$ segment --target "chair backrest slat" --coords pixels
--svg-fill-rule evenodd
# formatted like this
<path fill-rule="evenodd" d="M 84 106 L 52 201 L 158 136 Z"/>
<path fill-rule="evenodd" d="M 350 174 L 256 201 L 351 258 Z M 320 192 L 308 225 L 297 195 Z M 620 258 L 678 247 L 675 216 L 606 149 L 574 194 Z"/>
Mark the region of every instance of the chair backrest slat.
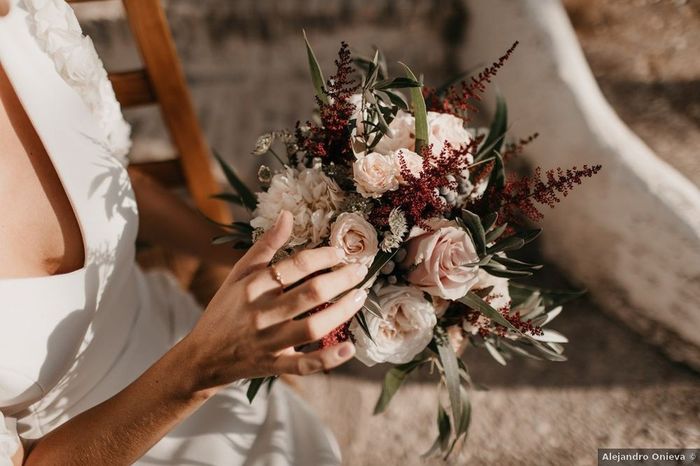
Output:
<path fill-rule="evenodd" d="M 109 73 L 109 78 L 112 83 L 117 98 L 123 108 L 126 108 L 159 103 L 154 91 L 149 78 L 145 70 L 124 72 Z"/>
<path fill-rule="evenodd" d="M 212 172 L 210 150 L 198 121 L 164 10 L 159 0 L 122 0 L 126 11 L 128 21 L 145 66 L 144 70 L 109 74 L 116 94 L 123 108 L 152 103 L 159 104 L 162 117 L 179 155 L 178 161 L 189 192 L 197 208 L 210 218 L 225 223 L 232 221 L 230 212 L 225 204 L 210 197 L 221 189 Z M 167 173 L 168 180 L 163 180 L 164 184 L 170 184 L 176 178 L 171 166 L 166 170 L 152 170 L 152 164 L 143 169 L 154 174 Z M 70 3 L 78 3 L 104 0 L 66 0 Z"/>

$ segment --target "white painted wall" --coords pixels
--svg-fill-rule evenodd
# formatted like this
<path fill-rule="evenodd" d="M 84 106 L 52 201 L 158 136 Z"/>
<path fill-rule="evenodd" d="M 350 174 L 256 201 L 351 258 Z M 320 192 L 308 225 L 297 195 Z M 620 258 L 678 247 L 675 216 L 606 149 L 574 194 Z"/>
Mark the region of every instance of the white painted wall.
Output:
<path fill-rule="evenodd" d="M 471 15 L 468 44 L 462 57 L 464 64 L 488 62 L 499 56 L 515 40 L 521 41 L 518 50 L 496 79 L 497 86 L 507 99 L 514 131 L 524 136 L 538 130 L 541 136 L 529 150 L 528 157 L 543 168 L 600 163 L 605 167 L 596 177 L 577 189 L 555 210 L 546 209 L 544 247 L 546 256 L 587 286 L 596 300 L 659 343 L 672 346 L 672 354 L 700 366 L 697 350 L 700 346 L 700 192 L 697 187 L 660 159 L 621 121 L 603 97 L 587 64 L 565 11 L 558 0 L 491 0 L 468 2 Z M 692 345 L 679 344 L 678 337 Z"/>

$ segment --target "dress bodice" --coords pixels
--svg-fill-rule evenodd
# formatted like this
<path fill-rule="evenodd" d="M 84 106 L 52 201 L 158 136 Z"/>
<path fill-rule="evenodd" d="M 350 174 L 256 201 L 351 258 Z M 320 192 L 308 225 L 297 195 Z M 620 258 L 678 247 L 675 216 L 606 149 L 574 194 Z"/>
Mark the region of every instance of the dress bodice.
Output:
<path fill-rule="evenodd" d="M 80 226 L 85 250 L 85 266 L 74 272 L 56 276 L 0 280 L 0 466 L 8 465 L 21 439 L 29 443 L 124 389 L 190 331 L 202 313 L 194 298 L 179 287 L 172 275 L 162 271 L 143 272 L 135 263 L 134 252 L 138 220 L 134 195 L 120 158 L 128 148 L 128 132 L 100 62 L 96 70 L 82 65 L 98 59 L 91 45 L 79 51 L 86 55 L 70 56 L 61 46 L 89 41 L 79 33 L 67 39 L 65 33 L 80 26 L 64 0 L 10 0 L 14 4 L 8 16 L 0 18 L 0 61 L 54 166 Z M 157 443 L 136 464 L 144 466 L 185 464 L 275 466 L 294 464 L 332 466 L 340 464 L 338 447 L 332 436 L 297 396 L 279 384 L 249 404 L 241 384 L 233 384 L 220 392 Z M 63 52 L 65 56 L 50 58 L 51 51 Z"/>
<path fill-rule="evenodd" d="M 26 24 L 28 13 L 18 5 L 14 5 L 9 15 L 0 19 L 0 61 L 53 164 L 79 223 L 85 248 L 85 266 L 69 274 L 34 278 L 0 279 L 0 407 L 5 415 L 13 415 L 31 406 L 31 411 L 38 416 L 50 404 L 80 399 L 81 393 L 66 394 L 65 390 L 87 389 L 108 371 L 111 357 L 116 358 L 134 319 L 136 306 L 129 305 L 129 296 L 120 296 L 120 291 L 128 282 L 134 267 L 134 242 L 138 226 L 136 205 L 125 169 L 109 149 L 104 132 L 94 121 L 94 116 L 83 99 L 56 71 L 55 64 L 42 50 Z M 101 312 L 110 308 L 109 301 L 119 299 L 125 312 Z M 82 377 L 93 378 L 79 385 L 67 383 L 79 369 Z"/>

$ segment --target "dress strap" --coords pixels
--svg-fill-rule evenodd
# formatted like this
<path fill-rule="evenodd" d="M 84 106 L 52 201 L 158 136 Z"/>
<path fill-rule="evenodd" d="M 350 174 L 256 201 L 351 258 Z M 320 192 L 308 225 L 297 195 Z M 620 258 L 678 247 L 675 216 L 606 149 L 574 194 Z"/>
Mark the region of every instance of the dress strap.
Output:
<path fill-rule="evenodd" d="M 53 62 L 58 73 L 80 96 L 90 110 L 105 135 L 105 143 L 112 153 L 116 157 L 124 164 L 131 145 L 129 124 L 125 121 L 108 75 L 91 39 L 85 36 L 72 8 L 63 0 L 20 0 L 19 4 L 28 12 L 27 21 L 30 31 L 40 47 Z"/>

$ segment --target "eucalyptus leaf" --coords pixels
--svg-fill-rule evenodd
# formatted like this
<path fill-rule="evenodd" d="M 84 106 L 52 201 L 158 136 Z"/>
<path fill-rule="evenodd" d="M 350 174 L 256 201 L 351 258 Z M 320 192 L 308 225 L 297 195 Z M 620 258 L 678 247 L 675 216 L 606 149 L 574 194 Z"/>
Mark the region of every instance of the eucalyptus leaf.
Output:
<path fill-rule="evenodd" d="M 387 407 L 395 394 L 404 382 L 408 375 L 414 370 L 427 361 L 425 358 L 419 358 L 404 364 L 398 365 L 389 370 L 385 376 L 380 396 L 375 406 L 374 411 L 375 415 L 384 411 Z"/>
<path fill-rule="evenodd" d="M 397 92 L 393 92 L 389 90 L 378 91 L 378 92 L 387 96 L 390 102 L 397 107 L 402 110 L 408 110 L 408 104 L 405 99 L 401 94 Z"/>
<path fill-rule="evenodd" d="M 484 343 L 487 350 L 492 357 L 500 364 L 504 366 L 507 364 L 505 359 L 501 353 L 499 351 L 490 341 L 486 340 Z"/>
<path fill-rule="evenodd" d="M 522 337 L 535 347 L 550 360 L 555 361 L 564 361 L 567 359 L 560 354 L 550 349 L 540 342 L 528 335 L 515 328 L 502 314 L 493 308 L 480 297 L 474 293 L 470 291 L 467 295 L 459 299 L 458 301 L 480 312 L 488 318 Z"/>
<path fill-rule="evenodd" d="M 508 284 L 511 291 L 511 298 L 514 294 L 518 295 L 524 293 L 532 293 L 536 292 L 541 295 L 544 305 L 549 308 L 558 306 L 582 296 L 586 293 L 586 290 L 557 290 L 534 287 L 512 282 Z"/>
<path fill-rule="evenodd" d="M 515 236 L 520 238 L 524 240 L 526 245 L 538 237 L 542 233 L 542 229 L 529 229 L 525 230 L 516 231 Z"/>
<path fill-rule="evenodd" d="M 496 212 L 492 212 L 490 213 L 485 215 L 481 218 L 481 222 L 484 230 L 488 232 L 492 228 L 493 228 L 498 218 L 498 213 Z"/>
<path fill-rule="evenodd" d="M 503 340 L 502 339 L 501 344 L 510 351 L 521 356 L 532 359 L 537 360 L 542 360 L 542 358 L 538 356 L 527 351 L 521 347 L 507 341 Z"/>
<path fill-rule="evenodd" d="M 427 113 L 426 105 L 422 93 L 422 87 L 411 87 L 410 91 L 414 114 L 415 124 L 415 152 L 421 154 L 423 148 L 429 144 Z M 400 63 L 404 68 L 408 77 L 415 81 L 419 81 L 408 66 L 400 62 Z"/>
<path fill-rule="evenodd" d="M 364 314 L 361 310 L 356 313 L 354 317 L 358 322 L 358 323 L 363 331 L 372 342 L 374 342 L 374 340 L 372 336 L 365 318 Z"/>
<path fill-rule="evenodd" d="M 510 251 L 519 249 L 525 245 L 525 240 L 521 238 L 515 236 L 511 236 L 499 241 L 495 244 L 487 249 L 488 254 L 494 254 L 500 252 Z"/>
<path fill-rule="evenodd" d="M 478 150 L 474 161 L 477 162 L 484 158 L 488 157 L 495 153 L 499 152 L 505 138 L 507 130 L 507 107 L 504 99 L 500 94 L 496 96 L 496 109 L 489 130 L 488 135 Z"/>
<path fill-rule="evenodd" d="M 383 317 L 381 313 L 381 308 L 378 302 L 374 298 L 373 293 L 370 293 L 364 303 L 363 308 L 378 318 L 382 319 Z"/>
<path fill-rule="evenodd" d="M 440 451 L 446 451 L 448 447 L 451 434 L 451 425 L 449 417 L 444 408 L 438 403 L 437 423 L 438 427 L 438 436 L 437 438 L 429 450 L 421 456 L 425 458 L 435 455 Z"/>
<path fill-rule="evenodd" d="M 505 223 L 504 224 L 497 227 L 490 231 L 486 234 L 486 243 L 489 244 L 498 239 L 505 231 L 508 225 L 509 224 Z"/>
<path fill-rule="evenodd" d="M 328 97 L 324 90 L 324 84 L 325 82 L 322 71 L 316 58 L 312 48 L 307 38 L 305 30 L 303 31 L 303 35 L 305 43 L 309 67 L 313 85 L 316 95 L 321 102 L 328 105 Z"/>
<path fill-rule="evenodd" d="M 267 377 L 257 378 L 251 379 L 247 391 L 246 396 L 250 403 L 252 403 L 262 385 L 266 382 Z"/>
<path fill-rule="evenodd" d="M 366 276 L 361 283 L 356 286 L 356 288 L 361 288 L 370 280 L 390 261 L 391 261 L 398 251 L 398 248 L 390 252 L 379 251 L 376 255 L 370 267 Z"/>
<path fill-rule="evenodd" d="M 249 211 L 253 211 L 257 205 L 257 199 L 254 194 L 237 175 L 231 166 L 214 150 L 214 155 L 220 166 L 228 182 L 241 199 L 243 206 L 247 208 Z"/>
<path fill-rule="evenodd" d="M 375 83 L 374 88 L 380 90 L 392 89 L 409 88 L 419 88 L 423 85 L 414 79 L 406 77 L 396 77 L 398 78 L 389 79 L 381 81 Z"/>
<path fill-rule="evenodd" d="M 438 352 L 444 373 L 446 387 L 448 392 L 453 420 L 455 426 L 460 425 L 462 413 L 460 390 L 460 373 L 458 359 L 449 341 L 446 337 L 436 339 Z"/>
<path fill-rule="evenodd" d="M 526 271 L 509 270 L 507 269 L 492 267 L 488 266 L 484 266 L 483 269 L 488 273 L 493 276 L 503 278 L 512 278 L 527 277 L 532 275 L 532 272 Z"/>
<path fill-rule="evenodd" d="M 469 210 L 463 209 L 461 218 L 469 231 L 477 251 L 480 257 L 486 254 L 486 245 L 485 230 L 478 215 L 471 212 Z"/>
<path fill-rule="evenodd" d="M 542 268 L 542 264 L 533 264 L 507 257 L 498 255 L 493 256 L 493 261 L 494 261 L 506 267 L 510 270 L 518 270 L 529 271 L 538 270 Z"/>
<path fill-rule="evenodd" d="M 569 341 L 567 337 L 560 333 L 554 330 L 550 329 L 542 329 L 543 335 L 537 335 L 533 336 L 534 339 L 539 341 L 551 343 L 568 343 Z"/>
<path fill-rule="evenodd" d="M 445 461 L 453 451 L 455 446 L 462 436 L 466 436 L 467 435 L 471 419 L 471 406 L 468 392 L 464 387 L 460 387 L 460 394 L 462 401 L 462 410 L 461 421 L 459 425 L 455 426 L 455 430 L 454 439 L 449 448 L 444 455 Z"/>
<path fill-rule="evenodd" d="M 219 193 L 212 196 L 210 196 L 214 199 L 222 200 L 233 204 L 240 205 L 242 206 L 243 204 L 241 197 L 235 194 L 231 193 Z"/>

